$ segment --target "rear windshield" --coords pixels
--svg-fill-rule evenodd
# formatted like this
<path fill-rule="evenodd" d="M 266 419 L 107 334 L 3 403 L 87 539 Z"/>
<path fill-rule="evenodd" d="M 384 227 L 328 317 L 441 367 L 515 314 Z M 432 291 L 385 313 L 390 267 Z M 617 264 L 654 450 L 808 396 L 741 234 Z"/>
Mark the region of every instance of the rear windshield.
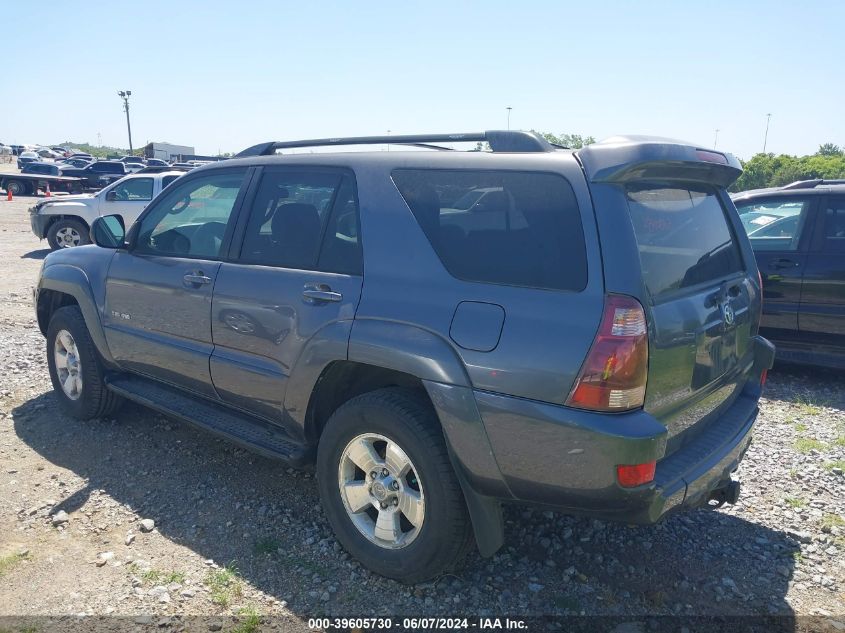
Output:
<path fill-rule="evenodd" d="M 627 192 L 629 207 L 639 249 L 643 279 L 651 295 L 655 296 L 701 283 L 717 281 L 743 270 L 742 260 L 724 211 L 714 191 L 708 188 L 649 185 L 638 185 L 628 187 Z"/>
<path fill-rule="evenodd" d="M 568 181 L 555 174 L 523 172 L 460 170 L 423 170 L 401 169 L 392 172 L 393 180 L 447 270 L 455 277 L 469 281 L 548 289 L 581 291 L 587 284 L 587 261 L 581 219 L 574 193 Z"/>

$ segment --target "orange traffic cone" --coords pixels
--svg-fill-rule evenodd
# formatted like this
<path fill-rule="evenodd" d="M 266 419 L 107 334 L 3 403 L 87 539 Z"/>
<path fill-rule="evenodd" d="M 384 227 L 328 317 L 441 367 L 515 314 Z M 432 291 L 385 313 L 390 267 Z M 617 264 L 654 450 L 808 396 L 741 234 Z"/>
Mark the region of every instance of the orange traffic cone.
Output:
<path fill-rule="evenodd" d="M 49 183 L 46 184 L 46 189 L 45 196 L 47 197 L 51 197 L 51 193 Z"/>
<path fill-rule="evenodd" d="M 13 201 L 13 194 L 11 189 L 7 189 L 7 200 L 9 201 Z"/>

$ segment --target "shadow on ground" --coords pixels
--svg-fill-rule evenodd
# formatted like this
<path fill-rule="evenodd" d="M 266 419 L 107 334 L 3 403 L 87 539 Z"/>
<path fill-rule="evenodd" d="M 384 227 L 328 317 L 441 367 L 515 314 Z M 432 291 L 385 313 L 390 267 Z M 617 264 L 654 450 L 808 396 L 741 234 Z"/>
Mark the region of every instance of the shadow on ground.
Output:
<path fill-rule="evenodd" d="M 465 614 L 498 615 L 585 614 L 628 615 L 663 614 L 792 614 L 785 599 L 798 545 L 784 533 L 719 512 L 697 511 L 672 518 L 654 527 L 633 527 L 568 517 L 542 510 L 508 507 L 506 546 L 491 560 L 472 554 L 464 570 L 415 587 L 403 586 L 364 571 L 339 549 L 321 512 L 314 479 L 128 403 L 114 419 L 81 423 L 60 413 L 51 394 L 42 394 L 13 410 L 15 434 L 42 457 L 87 479 L 87 486 L 64 499 L 57 507 L 70 513 L 82 506 L 93 491 L 100 490 L 154 521 L 163 536 L 221 564 L 234 561 L 242 577 L 258 589 L 285 601 L 303 619 L 323 614 L 343 616 Z"/>
<path fill-rule="evenodd" d="M 21 259 L 31 259 L 42 260 L 52 251 L 48 248 L 43 249 L 34 250 L 21 255 Z"/>

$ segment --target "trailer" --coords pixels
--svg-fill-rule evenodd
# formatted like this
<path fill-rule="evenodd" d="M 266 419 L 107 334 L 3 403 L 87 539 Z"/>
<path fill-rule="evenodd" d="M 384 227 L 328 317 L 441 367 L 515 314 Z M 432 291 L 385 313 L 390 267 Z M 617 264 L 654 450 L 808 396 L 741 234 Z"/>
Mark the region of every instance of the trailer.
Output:
<path fill-rule="evenodd" d="M 54 176 L 42 174 L 22 174 L 0 174 L 0 188 L 15 195 L 36 195 L 39 189 L 46 192 L 48 184 L 51 192 L 78 193 L 83 193 L 83 178 L 60 176 Z"/>

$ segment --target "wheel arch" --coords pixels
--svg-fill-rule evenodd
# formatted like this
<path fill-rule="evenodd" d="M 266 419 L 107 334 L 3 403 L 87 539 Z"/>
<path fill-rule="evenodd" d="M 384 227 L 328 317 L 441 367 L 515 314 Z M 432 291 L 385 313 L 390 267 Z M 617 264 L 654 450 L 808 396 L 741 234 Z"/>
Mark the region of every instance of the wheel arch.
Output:
<path fill-rule="evenodd" d="M 43 268 L 37 291 L 36 302 L 36 312 L 40 331 L 45 335 L 52 314 L 59 308 L 68 305 L 77 305 L 82 313 L 84 320 L 98 353 L 107 365 L 114 365 L 114 361 L 109 351 L 93 292 L 88 278 L 81 269 L 67 265 L 57 264 Z"/>

